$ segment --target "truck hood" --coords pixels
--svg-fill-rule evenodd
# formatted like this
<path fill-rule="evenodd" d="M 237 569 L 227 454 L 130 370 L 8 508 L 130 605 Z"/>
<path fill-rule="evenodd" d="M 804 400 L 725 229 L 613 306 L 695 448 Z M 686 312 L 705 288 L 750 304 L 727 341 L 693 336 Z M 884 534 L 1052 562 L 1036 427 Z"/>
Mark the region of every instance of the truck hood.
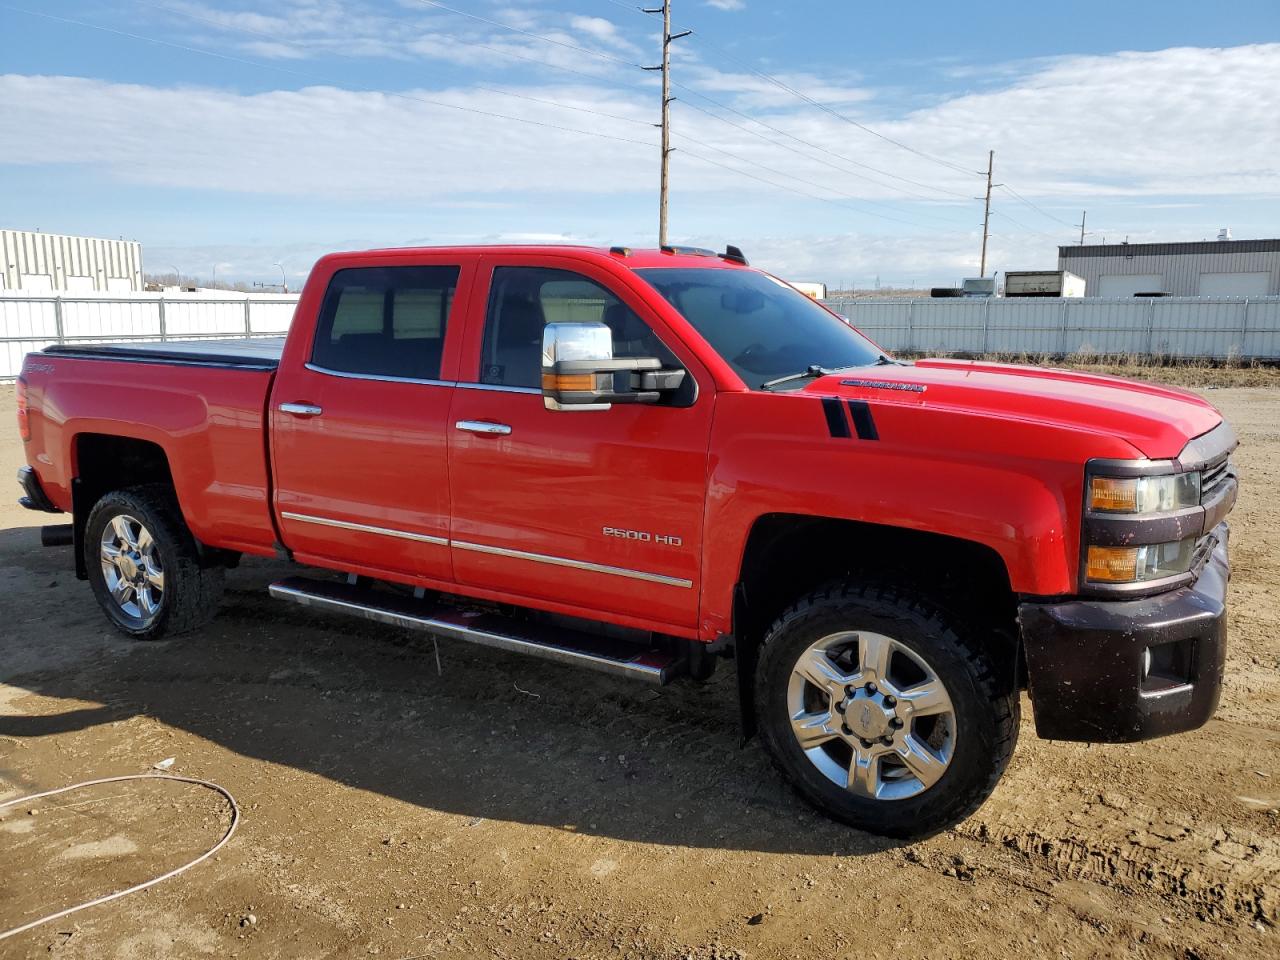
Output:
<path fill-rule="evenodd" d="M 1075 371 L 1016 365 L 929 358 L 907 365 L 888 365 L 853 369 L 817 379 L 805 387 L 806 393 L 981 413 L 1017 419 L 1049 422 L 1072 428 L 1123 438 L 1149 459 L 1175 458 L 1189 440 L 1214 428 L 1223 419 L 1215 408 L 1196 394 L 1176 388 Z"/>

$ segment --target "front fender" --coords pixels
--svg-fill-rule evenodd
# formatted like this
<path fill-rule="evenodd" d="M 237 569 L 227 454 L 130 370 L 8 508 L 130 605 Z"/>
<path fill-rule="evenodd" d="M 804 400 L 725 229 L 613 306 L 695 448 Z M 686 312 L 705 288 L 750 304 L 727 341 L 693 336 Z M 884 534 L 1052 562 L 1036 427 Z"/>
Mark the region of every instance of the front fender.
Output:
<path fill-rule="evenodd" d="M 919 404 L 869 403 L 858 415 L 872 418 L 874 429 L 841 429 L 819 397 L 803 394 L 722 394 L 714 426 L 704 541 L 704 600 L 699 623 L 705 636 L 731 630 L 732 599 L 750 531 L 760 516 L 781 513 L 855 521 L 945 535 L 987 546 L 1001 556 L 1014 592 L 1044 596 L 1071 593 L 1075 584 L 1084 462 L 1102 450 L 1133 457 L 1134 451 L 1126 442 L 1036 422 L 1004 419 L 976 412 L 930 409 Z"/>

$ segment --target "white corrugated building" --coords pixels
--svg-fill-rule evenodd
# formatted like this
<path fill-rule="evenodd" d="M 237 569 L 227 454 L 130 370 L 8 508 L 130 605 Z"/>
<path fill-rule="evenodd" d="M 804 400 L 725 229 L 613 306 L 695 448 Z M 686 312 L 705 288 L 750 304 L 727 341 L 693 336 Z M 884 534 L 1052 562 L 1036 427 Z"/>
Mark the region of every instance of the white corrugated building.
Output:
<path fill-rule="evenodd" d="M 1130 297 L 1147 293 L 1178 297 L 1253 298 L 1280 295 L 1280 239 L 1232 240 L 1226 238 L 1213 241 L 1166 243 L 1084 245 L 1059 247 L 1058 268 L 1075 274 L 1086 281 L 1086 297 Z"/>
<path fill-rule="evenodd" d="M 13 230 L 0 230 L 0 289 L 35 292 L 108 293 L 127 294 L 143 290 L 141 245 L 136 241 L 113 240 Z"/>

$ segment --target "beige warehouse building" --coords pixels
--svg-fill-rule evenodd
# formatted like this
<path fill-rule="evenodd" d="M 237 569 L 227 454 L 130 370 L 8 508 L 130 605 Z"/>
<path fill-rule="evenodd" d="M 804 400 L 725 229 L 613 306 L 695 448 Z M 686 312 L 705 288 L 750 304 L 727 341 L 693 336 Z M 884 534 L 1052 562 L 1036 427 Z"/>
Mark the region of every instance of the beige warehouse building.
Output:
<path fill-rule="evenodd" d="M 141 245 L 137 242 L 42 233 L 30 231 L 0 230 L 0 290 L 20 290 L 30 293 L 111 293 L 128 294 L 143 290 Z"/>

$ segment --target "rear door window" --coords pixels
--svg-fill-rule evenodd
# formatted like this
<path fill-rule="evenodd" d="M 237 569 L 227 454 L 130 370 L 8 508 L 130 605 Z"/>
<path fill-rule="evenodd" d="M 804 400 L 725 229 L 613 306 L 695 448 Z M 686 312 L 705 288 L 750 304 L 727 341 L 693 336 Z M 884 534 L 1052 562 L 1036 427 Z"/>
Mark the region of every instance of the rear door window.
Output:
<path fill-rule="evenodd" d="M 330 282 L 320 314 L 312 356 L 312 365 L 329 371 L 405 379 L 439 380 L 444 339 L 460 271 L 459 266 L 360 267 L 338 271 Z"/>

